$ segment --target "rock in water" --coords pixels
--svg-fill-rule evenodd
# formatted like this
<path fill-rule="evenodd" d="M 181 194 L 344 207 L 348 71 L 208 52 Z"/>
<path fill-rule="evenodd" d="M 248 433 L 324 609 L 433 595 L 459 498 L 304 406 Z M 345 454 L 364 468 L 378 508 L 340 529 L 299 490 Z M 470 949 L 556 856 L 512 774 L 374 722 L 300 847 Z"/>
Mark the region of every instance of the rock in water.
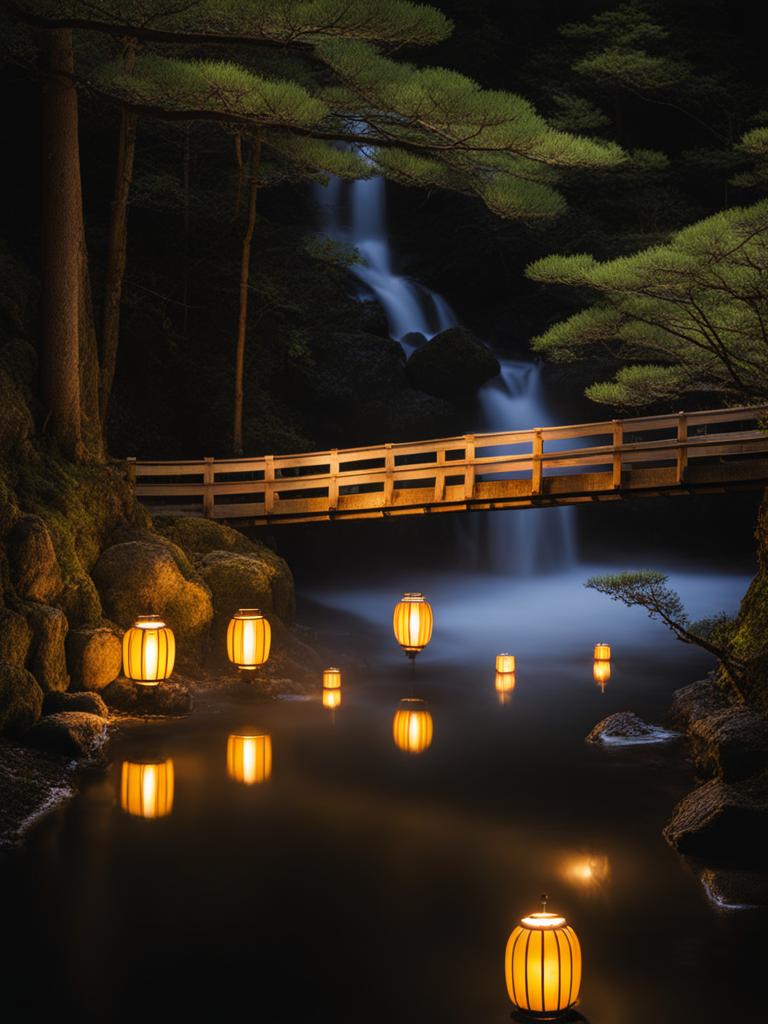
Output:
<path fill-rule="evenodd" d="M 683 730 L 688 729 L 690 723 L 729 706 L 729 702 L 724 693 L 714 682 L 706 679 L 697 681 L 675 691 L 673 697 L 670 713 L 670 720 Z"/>
<path fill-rule="evenodd" d="M 755 775 L 768 764 L 768 721 L 750 708 L 742 706 L 726 706 L 707 715 L 690 721 L 688 730 L 691 741 L 694 761 L 698 769 L 705 774 L 714 774 L 728 782 L 734 782 Z"/>
<path fill-rule="evenodd" d="M 768 782 L 761 779 L 729 784 L 719 779 L 712 779 L 685 796 L 675 808 L 671 819 L 664 830 L 664 836 L 670 844 L 680 852 L 710 860 L 717 859 L 732 863 L 765 863 L 765 844 L 768 839 Z"/>
<path fill-rule="evenodd" d="M 701 880 L 708 897 L 718 907 L 728 910 L 748 909 L 768 906 L 768 871 L 756 871 L 706 868 L 702 873 Z"/>
<path fill-rule="evenodd" d="M 587 742 L 609 745 L 631 745 L 667 742 L 677 737 L 677 733 L 662 728 L 645 722 L 632 712 L 625 711 L 615 713 L 605 718 L 592 729 L 586 738 Z"/>
<path fill-rule="evenodd" d="M 49 715 L 66 711 L 86 712 L 104 718 L 108 717 L 108 709 L 104 701 L 98 693 L 85 692 L 51 692 L 46 694 L 43 701 L 43 715 Z"/>
<path fill-rule="evenodd" d="M 407 364 L 407 374 L 412 384 L 419 389 L 437 397 L 455 400 L 465 400 L 472 397 L 480 386 L 500 372 L 500 365 L 494 354 L 465 328 L 454 327 L 441 332 L 414 352 Z"/>
<path fill-rule="evenodd" d="M 25 735 L 25 741 L 32 745 L 58 753 L 79 758 L 91 758 L 101 755 L 107 740 L 107 722 L 102 718 L 94 714 L 78 711 L 62 711 L 44 717 Z"/>
<path fill-rule="evenodd" d="M 140 686 L 123 679 L 118 679 L 103 690 L 101 694 L 109 707 L 126 714 L 141 716 L 180 716 L 188 713 L 192 707 L 192 697 L 187 687 L 181 683 L 173 681 L 167 681 L 153 687 Z"/>

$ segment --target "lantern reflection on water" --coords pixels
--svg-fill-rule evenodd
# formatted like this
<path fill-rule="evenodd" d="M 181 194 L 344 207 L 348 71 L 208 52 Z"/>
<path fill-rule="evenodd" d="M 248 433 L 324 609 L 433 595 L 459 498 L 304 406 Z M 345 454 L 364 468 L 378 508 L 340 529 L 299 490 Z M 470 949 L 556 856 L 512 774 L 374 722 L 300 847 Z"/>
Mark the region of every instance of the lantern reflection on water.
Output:
<path fill-rule="evenodd" d="M 409 658 L 414 659 L 419 652 L 424 649 L 431 639 L 433 623 L 433 616 L 432 609 L 429 603 L 421 593 L 405 593 L 395 607 L 393 615 L 393 627 L 395 638 Z"/>
<path fill-rule="evenodd" d="M 124 761 L 122 764 L 120 805 L 123 811 L 130 815 L 150 819 L 168 816 L 172 812 L 174 791 L 174 775 L 173 760 Z"/>
<path fill-rule="evenodd" d="M 542 896 L 542 910 L 523 918 L 508 939 L 505 954 L 505 976 L 509 998 L 518 1009 L 538 1020 L 555 1019 L 577 1002 L 581 980 L 581 950 L 576 934 L 563 917 L 546 911 L 546 896 Z"/>
<path fill-rule="evenodd" d="M 499 702 L 503 704 L 507 702 L 516 685 L 516 676 L 514 672 L 505 673 L 497 672 L 495 679 L 495 688 L 499 698 Z"/>
<path fill-rule="evenodd" d="M 604 693 L 606 683 L 611 679 L 611 665 L 610 661 L 602 661 L 596 660 L 593 664 L 593 677 L 595 682 L 601 689 Z"/>
<path fill-rule="evenodd" d="M 323 688 L 322 703 L 324 708 L 334 710 L 341 705 L 341 688 Z"/>
<path fill-rule="evenodd" d="M 247 785 L 266 782 L 270 777 L 272 769 L 272 754 L 271 737 L 267 734 L 254 732 L 245 734 L 229 734 L 227 746 L 227 772 L 230 778 Z"/>
<path fill-rule="evenodd" d="M 611 657 L 611 649 L 609 644 L 601 643 L 596 643 L 594 649 L 594 661 L 610 661 Z"/>
<path fill-rule="evenodd" d="M 145 686 L 155 686 L 169 677 L 173 670 L 175 658 L 175 641 L 173 632 L 157 614 L 140 616 L 123 636 L 123 672 L 126 677 L 137 684 Z"/>
<path fill-rule="evenodd" d="M 570 883 L 581 888 L 587 888 L 596 887 L 607 882 L 610 874 L 610 865 L 607 855 L 584 853 L 583 854 L 568 856 L 563 860 L 560 871 L 563 878 Z"/>
<path fill-rule="evenodd" d="M 418 754 L 428 749 L 431 744 L 433 735 L 433 720 L 425 702 L 418 698 L 406 698 L 401 700 L 393 720 L 393 739 L 398 748 L 409 753 Z"/>
<path fill-rule="evenodd" d="M 269 657 L 271 642 L 271 626 L 259 609 L 239 609 L 229 622 L 227 633 L 227 653 L 229 660 L 240 670 L 253 671 L 266 663 Z"/>

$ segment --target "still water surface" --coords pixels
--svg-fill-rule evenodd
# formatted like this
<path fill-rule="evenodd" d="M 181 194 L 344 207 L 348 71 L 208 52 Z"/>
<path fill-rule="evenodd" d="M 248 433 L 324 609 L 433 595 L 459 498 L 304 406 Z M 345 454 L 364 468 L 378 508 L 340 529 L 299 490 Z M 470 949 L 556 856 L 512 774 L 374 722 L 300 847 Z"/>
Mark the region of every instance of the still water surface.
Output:
<path fill-rule="evenodd" d="M 341 707 L 331 713 L 318 699 L 260 704 L 245 686 L 241 697 L 214 698 L 188 720 L 123 729 L 113 743 L 110 772 L 89 782 L 70 805 L 37 828 L 25 852 L 3 864 L 3 984 L 35 1018 L 74 1013 L 79 1020 L 242 1018 L 260 1021 L 503 1022 L 509 1013 L 501 966 L 505 942 L 519 915 L 534 909 L 543 890 L 577 930 L 585 957 L 582 1012 L 593 1024 L 633 1024 L 753 1019 L 762 980 L 753 970 L 768 924 L 763 913 L 718 911 L 708 902 L 697 876 L 664 842 L 659 832 L 675 801 L 692 785 L 689 772 L 676 745 L 602 750 L 584 744 L 584 735 L 602 715 L 628 708 L 659 722 L 674 688 L 701 675 L 710 663 L 643 616 L 582 589 L 589 567 L 520 580 L 482 574 L 393 572 L 393 567 L 368 570 L 358 585 L 305 584 L 302 613 L 337 650 L 344 673 Z M 174 789 L 170 814 L 149 821 L 120 808 L 121 763 L 150 756 L 173 759 Z M 435 605 L 434 639 L 412 672 L 390 637 L 390 611 L 401 590 L 423 588 Z M 736 605 L 748 579 L 742 574 L 677 569 L 673 577 L 694 616 Z M 254 726 L 272 737 L 270 779 L 245 786 L 227 774 L 227 737 Z M 434 723 L 433 743 L 420 755 L 405 754 L 392 743 L 392 718 L 400 698 L 415 694 L 428 700 Z M 517 655 L 516 689 L 503 705 L 495 688 L 494 655 L 504 649 Z M 611 678 L 602 693 L 592 678 L 592 644 L 609 640 L 614 650 Z"/>

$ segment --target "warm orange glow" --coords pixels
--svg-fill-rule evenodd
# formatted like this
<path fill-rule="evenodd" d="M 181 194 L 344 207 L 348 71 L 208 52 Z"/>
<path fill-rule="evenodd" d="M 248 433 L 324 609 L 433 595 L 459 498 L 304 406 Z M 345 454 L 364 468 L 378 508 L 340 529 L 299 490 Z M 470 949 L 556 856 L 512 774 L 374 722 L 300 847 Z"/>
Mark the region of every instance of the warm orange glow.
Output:
<path fill-rule="evenodd" d="M 227 751 L 227 771 L 230 778 L 247 785 L 266 782 L 270 778 L 272 769 L 272 755 L 271 736 L 263 733 L 230 734 L 228 738 Z"/>
<path fill-rule="evenodd" d="M 433 620 L 433 613 L 429 603 L 421 593 L 405 593 L 402 598 L 395 607 L 393 615 L 393 626 L 395 638 L 408 656 L 413 658 L 429 643 L 432 634 Z"/>
<path fill-rule="evenodd" d="M 418 754 L 428 749 L 431 744 L 433 736 L 433 722 L 432 717 L 424 701 L 417 698 L 406 698 L 401 700 L 393 721 L 393 739 L 398 748 L 409 753 Z"/>
<path fill-rule="evenodd" d="M 516 669 L 515 662 L 515 656 L 507 653 L 501 653 L 496 656 L 496 669 L 497 673 L 509 674 L 514 673 Z"/>
<path fill-rule="evenodd" d="M 505 976 L 509 997 L 513 1004 L 523 1011 L 540 1014 L 562 1012 L 575 1004 L 578 998 L 581 980 L 581 950 L 576 934 L 563 917 L 543 911 L 523 918 L 508 939 L 505 955 Z"/>
<path fill-rule="evenodd" d="M 611 649 L 609 644 L 601 643 L 596 643 L 594 649 L 594 661 L 610 661 L 611 657 Z"/>
<path fill-rule="evenodd" d="M 507 673 L 497 672 L 495 678 L 495 688 L 499 697 L 500 703 L 505 703 L 515 688 L 516 682 L 516 677 L 514 672 Z"/>
<path fill-rule="evenodd" d="M 337 688 L 323 688 L 322 702 L 324 708 L 334 710 L 339 707 L 342 701 L 341 690 Z"/>
<path fill-rule="evenodd" d="M 323 687 L 326 689 L 338 689 L 341 685 L 341 672 L 338 668 L 332 667 L 330 668 L 326 668 L 323 672 Z"/>
<path fill-rule="evenodd" d="M 127 761 L 122 762 L 120 803 L 122 810 L 131 815 L 151 819 L 168 816 L 172 812 L 174 791 L 174 777 L 173 760 L 166 760 L 133 762 Z"/>
<path fill-rule="evenodd" d="M 602 661 L 596 660 L 593 664 L 593 679 L 604 692 L 606 683 L 611 679 L 611 666 L 610 661 Z"/>
<path fill-rule="evenodd" d="M 139 617 L 131 628 L 126 631 L 123 638 L 123 672 L 126 677 L 136 683 L 147 686 L 155 686 L 170 676 L 173 670 L 175 658 L 175 639 L 172 630 L 168 628 L 158 615 L 147 615 Z"/>
<path fill-rule="evenodd" d="M 229 660 L 241 670 L 253 670 L 265 664 L 269 658 L 271 643 L 271 626 L 259 609 L 239 609 L 229 622 L 227 633 L 227 652 Z"/>
<path fill-rule="evenodd" d="M 607 881 L 610 874 L 610 866 L 607 856 L 595 854 L 582 854 L 565 858 L 561 868 L 561 873 L 564 879 L 573 885 L 583 888 L 595 887 Z"/>

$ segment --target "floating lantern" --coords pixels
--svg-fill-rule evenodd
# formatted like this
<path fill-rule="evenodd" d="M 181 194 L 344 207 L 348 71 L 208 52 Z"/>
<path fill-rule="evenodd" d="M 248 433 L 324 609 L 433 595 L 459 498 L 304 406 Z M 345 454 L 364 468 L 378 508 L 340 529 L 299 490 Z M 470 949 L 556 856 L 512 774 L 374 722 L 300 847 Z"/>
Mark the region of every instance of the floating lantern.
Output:
<path fill-rule="evenodd" d="M 342 698 L 341 695 L 341 690 L 338 688 L 324 688 L 323 690 L 322 699 L 323 707 L 327 709 L 334 710 L 340 706 Z"/>
<path fill-rule="evenodd" d="M 499 699 L 502 704 L 506 702 L 516 686 L 516 677 L 514 672 L 505 673 L 497 672 L 495 679 L 495 688 L 499 696 Z"/>
<path fill-rule="evenodd" d="M 611 649 L 609 644 L 601 643 L 596 643 L 594 649 L 594 661 L 610 661 L 611 657 Z"/>
<path fill-rule="evenodd" d="M 429 603 L 421 593 L 405 593 L 395 607 L 393 617 L 393 626 L 395 638 L 409 658 L 414 659 L 419 652 L 424 649 L 431 639 L 433 622 L 433 616 L 432 609 Z"/>
<path fill-rule="evenodd" d="M 227 652 L 229 660 L 240 670 L 252 671 L 266 663 L 269 657 L 271 642 L 271 626 L 259 609 L 239 609 L 229 622 L 227 633 Z"/>
<path fill-rule="evenodd" d="M 120 805 L 123 811 L 131 815 L 149 819 L 161 818 L 170 815 L 173 806 L 174 786 L 174 775 L 173 760 L 124 761 L 122 765 Z"/>
<path fill-rule="evenodd" d="M 611 679 L 611 666 L 610 661 L 604 661 L 596 660 L 593 664 L 593 676 L 594 680 L 604 693 L 606 683 Z"/>
<path fill-rule="evenodd" d="M 581 980 L 581 951 L 577 936 L 564 917 L 546 911 L 547 897 L 542 896 L 542 911 L 523 917 L 508 939 L 505 955 L 505 975 L 509 998 L 517 1009 L 537 1020 L 555 1019 L 560 1014 L 574 1006 L 578 999 Z"/>
<path fill-rule="evenodd" d="M 262 733 L 251 733 L 247 734 L 229 734 L 227 746 L 227 772 L 230 778 L 247 785 L 266 782 L 270 777 L 272 768 L 272 751 L 270 735 Z"/>
<path fill-rule="evenodd" d="M 330 668 L 326 668 L 323 672 L 323 687 L 326 689 L 339 689 L 341 685 L 341 671 L 337 668 L 332 667 Z"/>
<path fill-rule="evenodd" d="M 514 673 L 516 669 L 515 662 L 515 656 L 507 653 L 501 653 L 496 656 L 496 669 L 497 673 L 507 674 Z"/>
<path fill-rule="evenodd" d="M 433 735 L 433 720 L 425 702 L 418 698 L 406 698 L 401 700 L 393 720 L 393 736 L 396 746 L 400 749 L 409 753 L 418 754 L 428 749 L 431 744 Z"/>
<path fill-rule="evenodd" d="M 126 677 L 136 683 L 145 686 L 156 686 L 172 674 L 175 658 L 175 639 L 172 631 L 158 615 L 147 615 L 139 617 L 131 628 L 126 631 L 123 638 L 123 672 Z"/>

